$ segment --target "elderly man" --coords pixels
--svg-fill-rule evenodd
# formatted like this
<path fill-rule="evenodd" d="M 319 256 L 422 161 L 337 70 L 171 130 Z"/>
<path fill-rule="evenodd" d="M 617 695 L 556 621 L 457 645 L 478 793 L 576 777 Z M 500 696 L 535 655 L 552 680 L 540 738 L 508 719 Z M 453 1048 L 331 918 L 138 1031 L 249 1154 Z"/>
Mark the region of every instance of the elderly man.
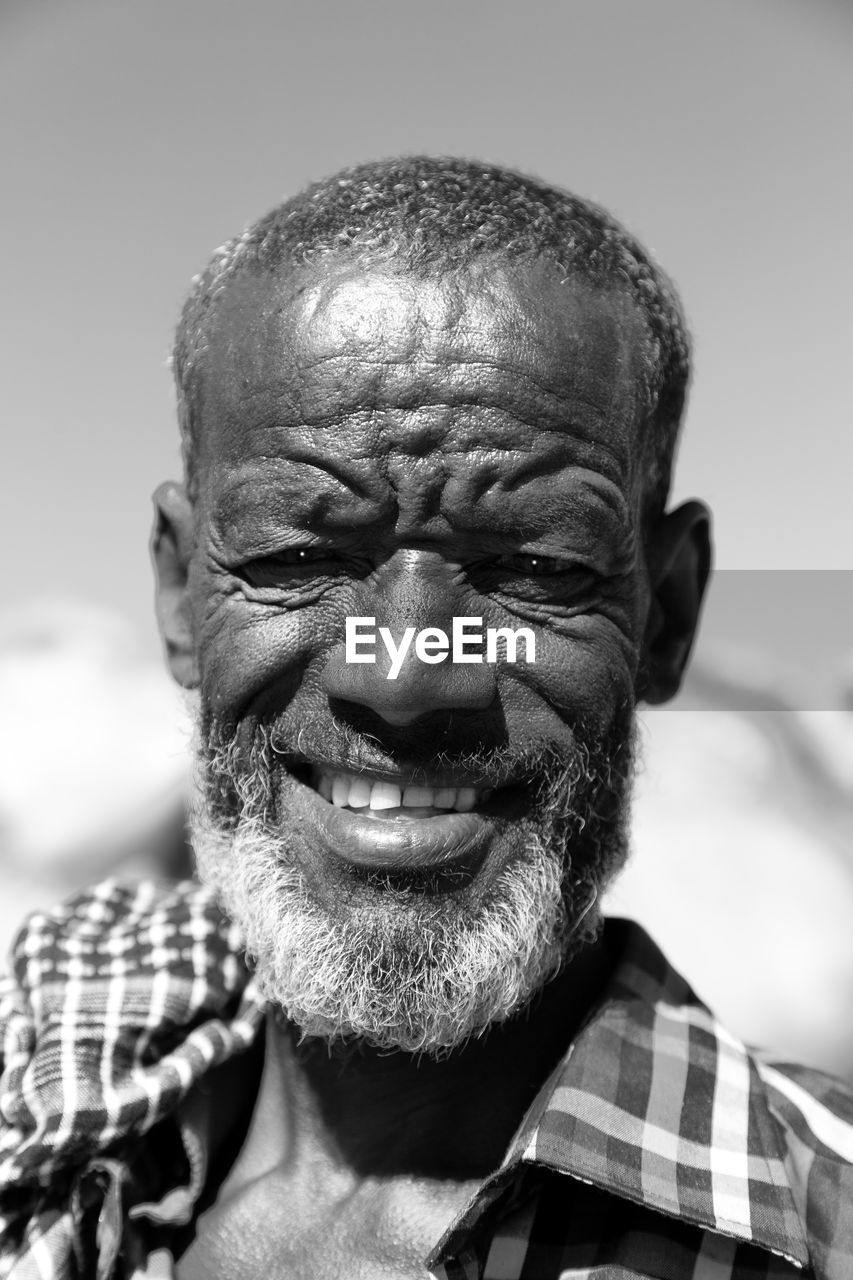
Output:
<path fill-rule="evenodd" d="M 157 491 L 155 543 L 161 623 L 173 676 L 198 697 L 198 778 L 192 833 L 203 887 L 101 886 L 28 925 L 18 941 L 4 1006 L 2 1251 L 14 1276 L 303 1278 L 532 1277 L 847 1277 L 853 1276 L 853 1107 L 840 1085 L 754 1058 L 716 1023 L 637 926 L 600 920 L 596 902 L 625 857 L 634 705 L 672 697 L 687 661 L 710 563 L 708 512 L 696 501 L 665 511 L 688 374 L 688 340 L 673 289 L 642 248 L 603 211 L 562 191 L 486 164 L 414 158 L 350 169 L 283 204 L 217 253 L 186 302 L 174 355 L 187 474 Z"/>

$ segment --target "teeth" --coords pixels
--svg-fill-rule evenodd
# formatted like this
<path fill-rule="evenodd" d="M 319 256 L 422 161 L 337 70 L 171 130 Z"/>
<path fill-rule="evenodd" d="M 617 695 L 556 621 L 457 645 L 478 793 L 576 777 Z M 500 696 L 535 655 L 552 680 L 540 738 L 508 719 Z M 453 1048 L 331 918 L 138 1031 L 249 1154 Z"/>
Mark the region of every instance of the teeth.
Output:
<path fill-rule="evenodd" d="M 402 799 L 402 805 L 405 807 L 432 807 L 434 804 L 434 789 L 432 788 L 411 785 L 406 787 Z"/>
<path fill-rule="evenodd" d="M 332 783 L 332 803 L 337 807 L 346 807 L 348 803 L 350 788 L 349 783 L 345 777 L 335 777 Z"/>
<path fill-rule="evenodd" d="M 476 804 L 477 794 L 475 788 L 465 787 L 459 789 L 456 801 L 455 807 L 457 811 L 466 812 L 472 810 Z"/>
<path fill-rule="evenodd" d="M 470 812 L 487 793 L 472 787 L 430 787 L 411 784 L 402 789 L 398 785 L 382 781 L 373 782 L 361 775 L 321 772 L 315 787 L 323 799 L 337 807 L 345 807 L 358 810 L 369 809 L 376 812 L 402 808 Z"/>
<path fill-rule="evenodd" d="M 401 789 L 392 783 L 378 782 L 372 785 L 369 804 L 371 810 L 381 810 L 401 807 Z"/>
<path fill-rule="evenodd" d="M 352 808 L 364 808 L 370 806 L 372 788 L 370 783 L 367 779 L 361 778 L 354 778 L 349 785 L 349 793 L 348 806 Z"/>

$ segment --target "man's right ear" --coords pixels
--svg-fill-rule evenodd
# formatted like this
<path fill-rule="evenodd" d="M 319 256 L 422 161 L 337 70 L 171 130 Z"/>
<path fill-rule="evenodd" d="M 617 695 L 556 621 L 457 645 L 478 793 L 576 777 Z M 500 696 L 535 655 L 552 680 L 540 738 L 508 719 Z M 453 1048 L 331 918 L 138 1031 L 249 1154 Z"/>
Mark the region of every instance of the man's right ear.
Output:
<path fill-rule="evenodd" d="M 150 543 L 156 579 L 156 612 L 169 666 L 174 679 L 186 689 L 197 688 L 199 680 L 188 585 L 189 568 L 194 548 L 194 524 L 192 504 L 183 486 L 173 482 L 164 482 L 154 492 L 155 520 Z"/>

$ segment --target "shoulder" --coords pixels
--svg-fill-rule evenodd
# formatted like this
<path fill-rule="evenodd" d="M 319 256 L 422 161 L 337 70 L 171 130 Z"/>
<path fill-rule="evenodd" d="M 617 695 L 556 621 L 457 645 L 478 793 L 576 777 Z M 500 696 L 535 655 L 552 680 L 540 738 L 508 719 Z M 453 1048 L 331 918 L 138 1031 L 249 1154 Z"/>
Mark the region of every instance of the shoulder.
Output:
<path fill-rule="evenodd" d="M 785 1062 L 775 1061 L 767 1055 L 755 1054 L 754 1059 L 756 1068 L 765 1088 L 770 1108 L 787 1130 L 809 1146 L 821 1146 L 828 1152 L 832 1152 L 853 1165 L 853 1091 L 846 1083 L 819 1070 Z"/>
<path fill-rule="evenodd" d="M 34 913 L 26 919 L 12 944 L 8 966 L 12 976 L 25 987 L 41 988 L 57 981 L 105 978 L 153 973 L 167 964 L 176 964 L 178 974 L 200 967 L 208 971 L 228 957 L 241 954 L 239 934 L 223 915 L 211 891 L 191 880 L 168 886 L 151 880 L 125 883 L 112 878 L 79 892 L 49 910 Z M 234 971 L 230 980 L 239 984 L 239 975 Z"/>
<path fill-rule="evenodd" d="M 594 1056 L 574 1067 L 576 1076 L 583 1065 L 585 1091 L 602 1094 L 609 1108 L 603 1118 L 605 1163 L 612 1160 L 612 1137 L 617 1130 L 640 1164 L 635 1178 L 631 1161 L 625 1161 L 624 1181 L 640 1199 L 648 1194 L 642 1172 L 650 1140 L 657 1145 L 654 1205 L 677 1216 L 691 1216 L 705 1227 L 733 1234 L 803 1262 L 810 1257 L 820 1280 L 849 1280 L 853 1273 L 853 1093 L 845 1083 L 816 1070 L 779 1061 L 744 1044 L 714 1016 L 643 931 L 630 922 L 614 921 L 608 927 L 619 957 L 600 1014 L 601 1031 L 587 1037 Z M 605 1072 L 601 1062 L 616 1063 Z"/>
<path fill-rule="evenodd" d="M 14 941 L 0 997 L 0 1192 L 15 1182 L 46 1182 L 55 1171 L 93 1155 L 133 1132 L 144 1132 L 176 1109 L 191 1087 L 216 1066 L 250 1047 L 260 1033 L 264 1012 L 244 962 L 241 939 L 208 890 L 190 881 L 166 888 L 151 882 L 124 884 L 112 880 L 83 891 L 52 910 L 31 915 Z"/>
<path fill-rule="evenodd" d="M 168 1029 L 190 1028 L 206 1017 L 234 1019 L 243 1003 L 250 1009 L 255 999 L 239 932 L 220 910 L 212 891 L 190 880 L 166 887 L 151 880 L 126 884 L 109 879 L 75 895 L 48 911 L 35 913 L 27 919 L 12 944 L 0 1000 L 0 1027 L 7 1036 L 11 1026 L 25 1018 L 37 1040 L 60 1033 L 65 1043 L 72 1032 L 78 1042 L 91 1041 L 100 1033 L 123 1040 L 145 1030 L 147 1043 Z M 10 1046 L 4 1045 L 7 1068 Z"/>
<path fill-rule="evenodd" d="M 853 1091 L 843 1082 L 814 1069 L 771 1060 L 760 1054 L 753 1060 L 765 1092 L 767 1105 L 780 1131 L 785 1151 L 784 1163 L 787 1177 L 806 1231 L 809 1247 L 818 1276 L 846 1280 L 853 1274 Z"/>

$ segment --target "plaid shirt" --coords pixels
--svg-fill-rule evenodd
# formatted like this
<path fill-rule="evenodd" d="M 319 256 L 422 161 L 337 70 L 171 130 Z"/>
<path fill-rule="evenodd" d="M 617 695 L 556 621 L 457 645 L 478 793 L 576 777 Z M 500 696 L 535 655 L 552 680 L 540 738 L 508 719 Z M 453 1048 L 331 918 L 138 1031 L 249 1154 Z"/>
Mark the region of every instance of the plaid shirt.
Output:
<path fill-rule="evenodd" d="M 840 1084 L 814 1072 L 755 1059 L 717 1023 L 638 926 L 610 920 L 606 937 L 619 958 L 603 995 L 525 1118 L 503 1161 L 425 1262 L 436 1278 L 494 1280 L 656 1278 L 660 1280 L 752 1280 L 798 1276 L 851 1280 L 853 1272 L 853 1097 Z M 166 1279 L 190 1237 L 208 1176 L 212 1124 L 196 1104 L 211 1089 L 194 1089 L 218 1067 L 259 1046 L 266 1013 L 242 960 L 241 940 L 207 890 L 189 882 L 168 891 L 149 883 L 127 887 L 109 881 L 47 914 L 32 917 L 15 944 L 0 1004 L 3 1061 L 0 1082 L 0 1275 L 16 1280 Z"/>

